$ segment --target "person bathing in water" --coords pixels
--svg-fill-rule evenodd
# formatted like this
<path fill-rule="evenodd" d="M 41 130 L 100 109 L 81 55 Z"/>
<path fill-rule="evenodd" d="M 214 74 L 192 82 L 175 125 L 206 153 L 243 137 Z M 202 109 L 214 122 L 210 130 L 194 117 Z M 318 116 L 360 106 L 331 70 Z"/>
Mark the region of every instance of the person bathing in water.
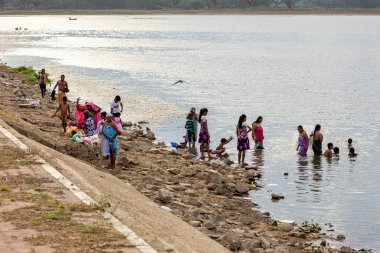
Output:
<path fill-rule="evenodd" d="M 261 116 L 259 116 L 256 121 L 252 124 L 252 137 L 255 142 L 255 145 L 256 149 L 264 149 L 263 143 L 264 139 L 263 129 L 262 125 L 261 125 L 263 121 L 263 117 Z"/>
<path fill-rule="evenodd" d="M 334 156 L 339 157 L 340 150 L 339 147 L 334 147 L 333 152 L 334 150 Z"/>
<path fill-rule="evenodd" d="M 245 114 L 242 114 L 239 118 L 238 124 L 236 127 L 237 142 L 238 158 L 238 165 L 242 164 L 244 166 L 249 165 L 245 163 L 245 159 L 246 151 L 250 149 L 250 145 L 249 141 L 248 134 L 252 129 L 246 122 L 247 118 Z"/>
<path fill-rule="evenodd" d="M 307 155 L 308 147 L 308 143 L 309 139 L 307 134 L 305 130 L 304 130 L 302 125 L 299 125 L 297 129 L 299 133 L 297 149 L 299 155 L 301 156 L 305 156 Z"/>
<path fill-rule="evenodd" d="M 332 157 L 333 155 L 333 147 L 334 149 L 333 143 L 328 143 L 327 148 L 324 153 L 324 156 L 327 157 Z"/>
<path fill-rule="evenodd" d="M 200 159 L 203 160 L 205 159 L 204 152 L 207 152 L 209 160 L 215 159 L 216 158 L 212 157 L 211 152 L 209 147 L 210 141 L 210 136 L 208 128 L 207 120 L 208 110 L 207 108 L 203 108 L 200 110 L 199 117 L 199 122 L 201 125 L 199 136 L 199 141 L 200 145 L 201 155 Z"/>
<path fill-rule="evenodd" d="M 317 124 L 315 127 L 315 128 L 314 132 L 310 134 L 310 138 L 311 137 L 313 141 L 312 146 L 313 151 L 315 156 L 320 156 L 322 155 L 322 151 L 323 135 L 320 131 L 321 131 L 321 125 Z"/>
<path fill-rule="evenodd" d="M 217 147 L 216 149 L 211 151 L 212 154 L 216 154 L 220 156 L 223 156 L 225 154 L 226 150 L 226 148 L 224 146 L 231 142 L 233 139 L 232 135 L 231 137 L 228 138 L 230 139 L 222 138 L 220 142 L 220 143 Z"/>
<path fill-rule="evenodd" d="M 349 152 L 348 156 L 351 158 L 358 156 L 357 152 L 356 154 L 355 151 L 355 150 L 352 146 L 349 150 Z"/>
<path fill-rule="evenodd" d="M 353 141 L 350 137 L 348 140 L 348 148 L 351 148 L 352 146 Z"/>

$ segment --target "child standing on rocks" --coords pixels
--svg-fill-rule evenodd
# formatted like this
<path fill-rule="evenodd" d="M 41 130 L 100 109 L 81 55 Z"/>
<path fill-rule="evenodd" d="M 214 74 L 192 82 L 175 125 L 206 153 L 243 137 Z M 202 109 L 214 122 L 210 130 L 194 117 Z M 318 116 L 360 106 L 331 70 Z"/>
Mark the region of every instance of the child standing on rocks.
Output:
<path fill-rule="evenodd" d="M 250 145 L 249 141 L 248 134 L 252 129 L 246 122 L 247 118 L 245 114 L 242 114 L 239 119 L 238 124 L 236 128 L 236 134 L 238 139 L 237 142 L 238 158 L 238 162 L 239 166 L 241 164 L 245 166 L 249 164 L 245 164 L 245 158 L 246 150 L 250 150 Z"/>
<path fill-rule="evenodd" d="M 185 128 L 187 129 L 186 140 L 189 144 L 189 148 L 195 149 L 196 135 L 195 137 L 196 125 L 197 124 L 196 122 L 193 114 L 189 113 L 187 117 L 187 122 L 186 120 Z"/>
<path fill-rule="evenodd" d="M 62 121 L 63 133 L 64 134 L 66 134 L 67 122 L 67 118 L 70 117 L 70 107 L 68 102 L 67 101 L 67 96 L 63 97 L 63 103 L 59 105 L 59 106 L 56 111 L 52 117 L 55 117 L 58 111 L 59 111 L 60 109 L 61 113 L 60 117 Z"/>

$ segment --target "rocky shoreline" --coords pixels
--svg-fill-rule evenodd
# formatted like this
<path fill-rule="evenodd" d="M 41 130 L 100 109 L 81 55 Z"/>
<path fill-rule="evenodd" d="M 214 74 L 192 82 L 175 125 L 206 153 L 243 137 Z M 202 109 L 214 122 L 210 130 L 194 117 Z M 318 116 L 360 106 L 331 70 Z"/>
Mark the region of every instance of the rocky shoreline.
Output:
<path fill-rule="evenodd" d="M 258 181 L 261 176 L 260 170 L 255 166 L 243 168 L 234 168 L 221 162 L 204 162 L 197 160 L 191 155 L 180 149 L 174 150 L 165 147 L 163 143 L 153 144 L 154 135 L 151 131 L 145 132 L 141 127 L 132 125 L 127 128 L 120 137 L 120 150 L 117 160 L 117 169 L 110 171 L 113 175 L 131 184 L 139 191 L 166 210 L 172 213 L 234 252 L 357 252 L 348 247 L 343 247 L 339 250 L 330 249 L 325 240 L 344 240 L 344 236 L 329 237 L 313 226 L 284 223 L 271 219 L 268 213 L 261 214 L 256 207 L 247 196 L 249 191 L 261 187 Z M 57 104 L 48 98 L 40 99 L 39 88 L 30 84 L 23 75 L 3 65 L 0 65 L 0 89 L 1 93 L 0 108 L 0 118 L 6 122 L 20 133 L 62 153 L 67 154 L 92 164 L 100 170 L 106 171 L 105 166 L 108 162 L 101 159 L 99 146 L 86 146 L 78 143 L 74 143 L 60 134 L 61 126 L 59 119 L 51 117 L 55 110 Z M 39 99 L 39 106 L 35 108 L 21 107 L 17 100 L 24 95 L 28 98 Z M 319 240 L 323 242 L 319 245 L 313 246 L 312 242 Z"/>

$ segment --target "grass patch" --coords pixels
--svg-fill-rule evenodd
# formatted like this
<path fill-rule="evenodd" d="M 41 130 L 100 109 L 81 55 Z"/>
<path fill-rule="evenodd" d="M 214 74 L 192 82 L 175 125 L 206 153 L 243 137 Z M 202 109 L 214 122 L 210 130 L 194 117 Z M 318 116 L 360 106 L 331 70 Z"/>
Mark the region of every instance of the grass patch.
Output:
<path fill-rule="evenodd" d="M 41 194 L 41 197 L 45 199 L 49 199 L 50 198 L 49 194 L 45 193 Z"/>
<path fill-rule="evenodd" d="M 90 234 L 101 234 L 105 233 L 109 231 L 109 227 L 99 226 L 100 227 L 90 226 L 82 226 L 84 227 L 80 227 L 79 230 L 81 233 Z"/>
<path fill-rule="evenodd" d="M 5 192 L 9 192 L 10 191 L 10 187 L 6 186 L 0 186 L 0 191 Z"/>
<path fill-rule="evenodd" d="M 47 219 L 52 220 L 58 220 L 59 219 L 57 215 L 55 214 L 47 214 L 46 217 Z"/>
<path fill-rule="evenodd" d="M 0 148 L 0 157 L 3 157 L 0 161 L 0 170 L 3 169 L 17 168 L 19 166 L 24 166 L 36 164 L 36 162 L 32 154 L 18 148 L 11 146 L 5 146 Z"/>
<path fill-rule="evenodd" d="M 39 71 L 36 70 L 32 67 L 20 66 L 12 69 L 27 76 L 27 80 L 30 82 L 34 83 L 39 82 Z M 47 78 L 46 83 L 50 83 L 53 81 L 49 78 L 49 74 L 47 74 Z"/>

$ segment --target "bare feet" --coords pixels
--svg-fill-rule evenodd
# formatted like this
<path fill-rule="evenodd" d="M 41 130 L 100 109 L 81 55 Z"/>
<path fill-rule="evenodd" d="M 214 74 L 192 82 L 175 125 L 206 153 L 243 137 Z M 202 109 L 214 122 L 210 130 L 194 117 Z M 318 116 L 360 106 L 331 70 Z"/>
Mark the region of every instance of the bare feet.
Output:
<path fill-rule="evenodd" d="M 200 159 L 201 160 L 205 160 L 205 156 L 201 156 Z"/>

